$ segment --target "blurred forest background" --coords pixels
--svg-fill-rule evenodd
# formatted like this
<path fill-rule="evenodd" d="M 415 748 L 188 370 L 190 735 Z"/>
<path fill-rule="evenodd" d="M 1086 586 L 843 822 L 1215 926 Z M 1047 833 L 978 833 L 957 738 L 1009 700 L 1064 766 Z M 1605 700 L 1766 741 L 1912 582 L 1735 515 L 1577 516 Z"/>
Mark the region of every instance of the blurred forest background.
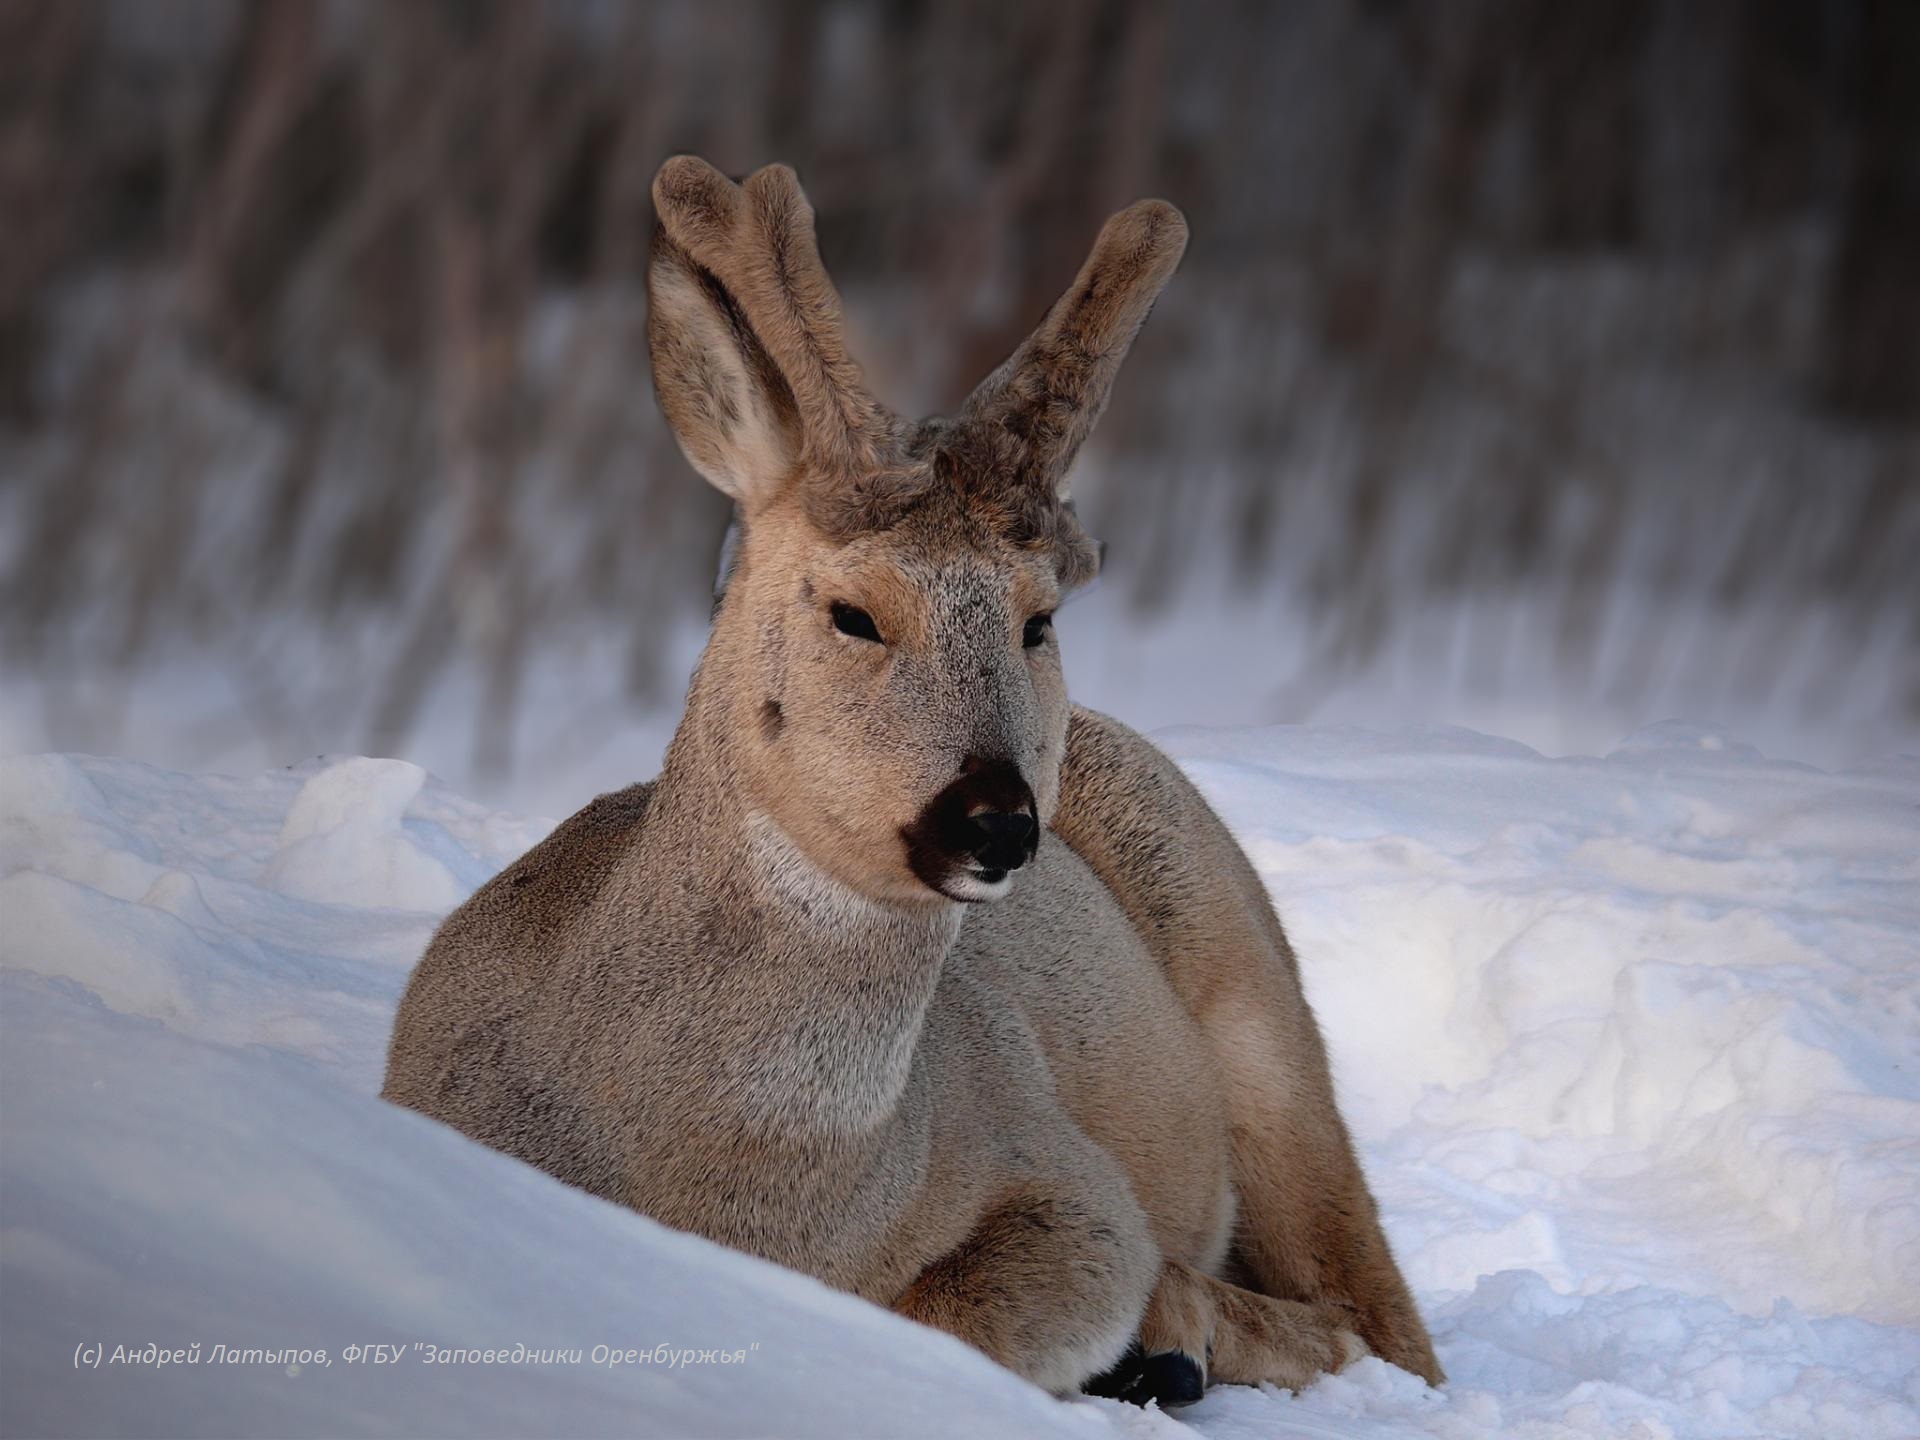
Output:
<path fill-rule="evenodd" d="M 1145 725 L 1189 721 L 1458 721 L 1555 749 L 1605 749 L 1638 724 L 1683 715 L 1824 765 L 1920 745 L 1920 6 L 1909 0 L 1354 0 L 1176 5 L 1170 0 L 789 0 L 785 3 L 450 0 L 0 0 L 0 632 L 4 741 L 237 769 L 327 750 L 413 755 L 461 782 L 557 810 L 653 767 L 704 624 L 726 509 L 680 459 L 650 397 L 641 288 L 654 168 L 684 150 L 740 173 L 777 158 L 799 168 L 876 389 L 907 411 L 948 408 L 1015 344 L 1065 285 L 1107 213 L 1147 193 L 1184 207 L 1195 241 L 1132 359 L 1075 491 L 1111 562 L 1096 592 L 1061 618 L 1076 693 Z"/>

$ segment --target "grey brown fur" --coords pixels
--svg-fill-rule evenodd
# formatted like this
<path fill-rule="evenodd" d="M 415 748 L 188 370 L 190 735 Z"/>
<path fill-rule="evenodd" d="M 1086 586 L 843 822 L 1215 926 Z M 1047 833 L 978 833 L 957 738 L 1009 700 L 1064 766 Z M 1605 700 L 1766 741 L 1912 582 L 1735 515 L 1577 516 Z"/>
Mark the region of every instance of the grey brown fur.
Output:
<path fill-rule="evenodd" d="M 1187 1354 L 1218 1380 L 1298 1384 L 1369 1349 L 1436 1382 L 1441 1376 L 1335 1107 L 1324 1050 L 1285 937 L 1245 857 L 1193 787 L 1150 745 L 1111 720 L 1068 705 L 1047 613 L 1095 560 L 1065 498 L 1067 470 L 1104 402 L 1121 358 L 1185 247 L 1185 225 L 1171 205 L 1144 201 L 1111 220 L 1065 298 L 954 420 L 903 424 L 869 396 L 845 347 L 839 303 L 816 253 L 811 211 L 790 170 L 772 166 L 740 184 L 681 156 L 654 183 L 661 225 L 649 279 L 656 390 L 687 456 L 740 506 L 745 538 L 661 776 L 581 810 L 447 919 L 412 977 L 396 1021 L 384 1094 L 598 1195 L 786 1265 L 958 1335 L 1044 1387 L 1071 1392 L 1130 1349 Z M 956 825 L 1030 809 L 1044 838 L 1012 876 L 957 848 L 928 861 L 931 818 L 984 794 Z M 839 628 L 834 606 L 857 607 L 880 641 Z"/>

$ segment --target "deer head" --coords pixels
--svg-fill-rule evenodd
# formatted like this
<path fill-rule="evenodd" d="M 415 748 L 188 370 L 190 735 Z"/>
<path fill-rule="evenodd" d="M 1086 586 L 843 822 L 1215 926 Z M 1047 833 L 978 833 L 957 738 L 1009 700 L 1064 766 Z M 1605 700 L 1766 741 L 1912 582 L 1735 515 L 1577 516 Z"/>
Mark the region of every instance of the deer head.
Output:
<path fill-rule="evenodd" d="M 817 865 L 869 897 L 898 901 L 989 900 L 1007 893 L 1013 872 L 1033 856 L 1056 799 L 1069 711 L 1051 614 L 1065 592 L 1092 577 L 1097 555 L 1067 503 L 1070 466 L 1104 406 L 1121 360 L 1185 248 L 1186 224 L 1171 204 L 1143 200 L 1108 221 L 1076 279 L 1031 335 L 951 418 L 904 422 L 872 397 L 846 348 L 840 300 L 818 257 L 811 207 L 789 167 L 769 165 L 738 185 L 696 157 L 669 159 L 653 182 L 659 225 L 648 275 L 649 329 L 656 392 L 681 448 L 698 472 L 735 501 L 743 535 L 697 688 L 719 707 L 733 785 Z"/>

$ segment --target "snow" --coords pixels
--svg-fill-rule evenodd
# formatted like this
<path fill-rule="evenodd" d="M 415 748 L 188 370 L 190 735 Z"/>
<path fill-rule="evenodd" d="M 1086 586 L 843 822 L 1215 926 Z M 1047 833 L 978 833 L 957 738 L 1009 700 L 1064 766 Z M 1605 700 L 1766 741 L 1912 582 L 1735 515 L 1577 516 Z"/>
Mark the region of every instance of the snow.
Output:
<path fill-rule="evenodd" d="M 595 1200 L 376 1098 L 391 1011 L 437 917 L 548 827 L 471 804 L 402 761 L 328 758 L 246 779 L 172 773 L 128 761 L 52 755 L 0 760 L 0 1431 L 10 1435 L 653 1434 L 1204 1436 L 1337 1435 L 1914 1436 L 1920 1427 L 1920 761 L 1905 758 L 1835 774 L 1767 759 L 1722 732 L 1672 724 L 1641 732 L 1605 758 L 1547 759 L 1517 744 L 1450 729 L 1388 735 L 1327 727 L 1165 732 L 1160 736 L 1239 834 L 1289 923 L 1389 1229 L 1452 1378 L 1443 1392 L 1370 1359 L 1297 1395 L 1225 1386 L 1177 1414 L 1051 1400 L 957 1343 L 806 1280 Z M 413 1346 L 579 1348 L 579 1362 L 433 1364 Z M 216 1345 L 327 1351 L 328 1362 L 212 1363 Z M 111 1363 L 148 1345 L 202 1348 L 199 1364 Z M 594 1363 L 594 1348 L 672 1352 L 688 1363 Z M 398 1362 L 347 1364 L 347 1346 L 400 1345 Z"/>

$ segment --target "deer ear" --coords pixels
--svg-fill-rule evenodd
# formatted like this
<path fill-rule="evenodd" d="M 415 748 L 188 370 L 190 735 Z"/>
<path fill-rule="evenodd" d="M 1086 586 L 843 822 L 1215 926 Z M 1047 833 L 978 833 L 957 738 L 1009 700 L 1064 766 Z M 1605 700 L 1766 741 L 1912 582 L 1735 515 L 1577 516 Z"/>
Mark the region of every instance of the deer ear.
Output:
<path fill-rule="evenodd" d="M 660 167 L 652 191 L 660 223 L 649 273 L 649 331 L 657 392 L 682 448 L 697 469 L 743 505 L 757 504 L 800 468 L 827 482 L 856 481 L 881 467 L 897 436 L 897 421 L 869 393 L 846 348 L 840 300 L 817 254 L 813 212 L 791 169 L 773 164 L 738 184 L 694 156 L 676 156 Z"/>
<path fill-rule="evenodd" d="M 656 230 L 648 275 L 648 334 L 656 396 L 684 455 L 701 475 L 744 508 L 752 509 L 775 492 L 796 469 L 802 450 L 802 428 L 792 390 L 749 324 L 737 300 L 713 274 L 697 264 L 662 228 Z"/>
<path fill-rule="evenodd" d="M 1027 341 L 971 395 L 963 413 L 967 419 L 1011 440 L 1014 467 L 1025 484 L 1065 499 L 1073 460 L 1105 407 L 1117 371 L 1161 289 L 1171 277 L 1184 252 L 1188 231 L 1180 211 L 1163 200 L 1143 200 L 1113 216 L 1104 226 L 1078 276 Z"/>

